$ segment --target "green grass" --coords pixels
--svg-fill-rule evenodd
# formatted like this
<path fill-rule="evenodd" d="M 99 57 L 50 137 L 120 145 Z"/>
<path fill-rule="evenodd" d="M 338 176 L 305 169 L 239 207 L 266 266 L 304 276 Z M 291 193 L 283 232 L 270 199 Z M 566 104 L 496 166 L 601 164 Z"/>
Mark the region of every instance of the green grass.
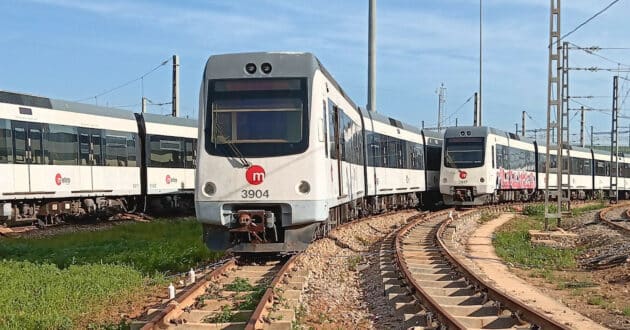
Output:
<path fill-rule="evenodd" d="M 52 263 L 63 269 L 74 264 L 80 265 L 89 264 L 107 264 L 128 265 L 142 273 L 151 275 L 156 272 L 183 272 L 205 261 L 217 260 L 221 255 L 208 250 L 202 242 L 201 238 L 202 232 L 200 224 L 192 219 L 186 220 L 159 220 L 148 223 L 130 223 L 118 225 L 106 230 L 87 232 L 68 233 L 50 237 L 34 239 L 26 238 L 6 238 L 0 239 L 0 259 L 24 260 L 39 263 Z"/>
<path fill-rule="evenodd" d="M 510 263 L 530 268 L 559 269 L 571 269 L 575 268 L 576 264 L 575 258 L 579 252 L 579 249 L 569 249 L 555 248 L 544 246 L 535 246 L 531 244 L 528 230 L 533 229 L 541 230 L 544 226 L 544 220 L 539 216 L 531 216 L 529 217 L 518 217 L 512 220 L 500 227 L 496 234 L 493 242 L 498 256 Z"/>
<path fill-rule="evenodd" d="M 141 294 L 149 280 L 138 271 L 126 266 L 96 265 L 71 266 L 65 269 L 49 264 L 34 264 L 28 261 L 0 261 L 0 278 L 2 278 L 2 288 L 0 292 L 0 329 L 66 329 L 77 328 L 80 322 L 90 322 L 90 315 L 97 315 L 107 307 L 124 305 L 128 297 Z"/>
<path fill-rule="evenodd" d="M 627 306 L 623 308 L 622 312 L 624 316 L 630 317 L 630 306 Z"/>
<path fill-rule="evenodd" d="M 0 294 L 0 328 L 31 328 L 54 329 L 77 328 L 116 329 L 125 327 L 116 308 L 124 308 L 132 303 L 139 303 L 159 286 L 165 286 L 164 275 L 185 271 L 202 263 L 214 261 L 221 257 L 220 253 L 209 251 L 202 242 L 202 226 L 193 219 L 175 220 L 158 220 L 147 223 L 129 223 L 121 224 L 99 231 L 70 233 L 41 238 L 0 238 L 0 276 L 2 283 Z"/>

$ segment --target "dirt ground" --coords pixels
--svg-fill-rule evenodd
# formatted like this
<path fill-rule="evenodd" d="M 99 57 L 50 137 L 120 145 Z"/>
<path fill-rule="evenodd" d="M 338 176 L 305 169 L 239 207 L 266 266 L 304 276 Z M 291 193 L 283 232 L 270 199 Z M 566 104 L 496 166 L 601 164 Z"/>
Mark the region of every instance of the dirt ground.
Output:
<path fill-rule="evenodd" d="M 517 294 L 524 302 L 534 305 L 540 310 L 561 322 L 577 329 L 589 329 L 602 328 L 599 324 L 615 329 L 630 329 L 630 316 L 625 316 L 623 310 L 630 308 L 630 266 L 627 264 L 604 270 L 548 271 L 544 272 L 508 267 L 496 256 L 491 241 L 492 233 L 502 224 L 510 220 L 514 216 L 510 214 L 503 214 L 497 218 L 482 225 L 470 236 L 467 251 L 478 267 L 484 271 L 488 277 L 494 280 L 500 288 L 508 292 Z"/>

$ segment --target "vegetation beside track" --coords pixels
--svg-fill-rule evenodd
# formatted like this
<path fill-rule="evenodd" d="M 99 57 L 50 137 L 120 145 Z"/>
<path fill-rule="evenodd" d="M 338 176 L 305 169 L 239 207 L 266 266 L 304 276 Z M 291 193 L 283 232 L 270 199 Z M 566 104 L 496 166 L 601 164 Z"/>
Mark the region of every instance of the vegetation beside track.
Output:
<path fill-rule="evenodd" d="M 121 318 L 120 312 L 133 310 L 157 290 L 161 292 L 166 282 L 165 275 L 186 271 L 200 264 L 215 261 L 223 255 L 211 252 L 201 242 L 202 228 L 193 218 L 174 220 L 161 219 L 148 223 L 123 223 L 104 230 L 75 232 L 40 238 L 0 238 L 0 276 L 3 280 L 3 288 L 0 292 L 0 328 L 39 328 L 48 329 L 89 327 L 98 328 L 108 324 L 117 329 Z"/>
<path fill-rule="evenodd" d="M 65 268 L 71 265 L 97 264 L 106 264 L 127 265 L 147 275 L 158 273 L 183 272 L 203 262 L 219 259 L 220 255 L 210 251 L 206 248 L 201 239 L 202 232 L 199 223 L 190 218 L 174 220 L 161 219 L 148 223 L 124 223 L 105 230 L 76 232 L 41 238 L 6 238 L 0 239 L 0 259 L 23 260 L 38 263 L 50 263 L 56 265 L 60 268 Z"/>
<path fill-rule="evenodd" d="M 493 242 L 498 256 L 507 262 L 521 267 L 528 268 L 551 270 L 572 269 L 576 268 L 576 256 L 580 253 L 580 249 L 572 248 L 560 248 L 537 245 L 533 245 L 530 240 L 529 230 L 540 230 L 544 229 L 545 220 L 544 217 L 544 204 L 526 206 L 523 210 L 524 216 L 516 217 L 505 224 L 498 229 Z M 578 216 L 586 212 L 603 208 L 605 206 L 602 202 L 578 208 L 574 208 L 572 212 L 574 216 Z M 550 212 L 554 212 L 553 204 Z M 555 223 L 550 223 L 551 226 L 555 226 Z"/>

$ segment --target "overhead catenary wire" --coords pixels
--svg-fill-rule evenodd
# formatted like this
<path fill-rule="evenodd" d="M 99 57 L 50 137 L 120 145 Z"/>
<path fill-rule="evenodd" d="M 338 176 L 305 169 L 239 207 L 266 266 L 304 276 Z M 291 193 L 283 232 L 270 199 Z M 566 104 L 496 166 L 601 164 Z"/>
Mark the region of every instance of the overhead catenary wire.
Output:
<path fill-rule="evenodd" d="M 450 119 L 456 114 L 467 104 L 473 99 L 474 95 L 473 93 L 464 103 L 463 103 L 451 114 L 445 119 L 444 118 L 444 122 L 446 122 Z"/>
<path fill-rule="evenodd" d="M 171 59 L 168 58 L 152 69 L 148 71 L 140 76 L 134 79 L 128 81 L 115 87 L 106 90 L 93 96 L 75 100 L 74 102 L 80 102 L 92 99 L 97 99 L 102 96 L 106 95 L 112 92 L 125 87 L 135 82 L 139 81 L 143 81 L 144 78 L 155 71 L 169 63 Z"/>
<path fill-rule="evenodd" d="M 606 11 L 619 1 L 620 0 L 615 0 L 610 3 L 604 8 L 593 15 L 573 29 L 569 32 L 563 35 L 557 42 L 559 42 L 580 29 L 594 19 Z"/>

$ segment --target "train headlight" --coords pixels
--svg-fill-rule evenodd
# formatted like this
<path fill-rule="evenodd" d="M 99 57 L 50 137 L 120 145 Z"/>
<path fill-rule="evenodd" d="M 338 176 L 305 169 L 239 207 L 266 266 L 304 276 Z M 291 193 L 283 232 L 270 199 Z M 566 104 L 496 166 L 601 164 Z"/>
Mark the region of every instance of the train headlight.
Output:
<path fill-rule="evenodd" d="M 272 71 L 272 67 L 270 63 L 269 63 L 266 62 L 261 65 L 261 71 L 266 74 L 268 74 Z"/>
<path fill-rule="evenodd" d="M 203 191 L 205 195 L 209 196 L 213 196 L 216 192 L 216 185 L 212 182 L 206 182 L 203 188 Z"/>
<path fill-rule="evenodd" d="M 482 176 L 480 179 L 481 184 L 482 183 L 486 182 L 485 181 L 485 180 Z"/>
<path fill-rule="evenodd" d="M 309 193 L 311 189 L 310 184 L 306 181 L 303 180 L 299 182 L 297 189 L 299 193 L 303 194 L 307 194 Z"/>
<path fill-rule="evenodd" d="M 253 63 L 247 63 L 245 66 L 245 71 L 250 74 L 254 74 L 255 73 L 257 69 L 255 64 Z"/>

